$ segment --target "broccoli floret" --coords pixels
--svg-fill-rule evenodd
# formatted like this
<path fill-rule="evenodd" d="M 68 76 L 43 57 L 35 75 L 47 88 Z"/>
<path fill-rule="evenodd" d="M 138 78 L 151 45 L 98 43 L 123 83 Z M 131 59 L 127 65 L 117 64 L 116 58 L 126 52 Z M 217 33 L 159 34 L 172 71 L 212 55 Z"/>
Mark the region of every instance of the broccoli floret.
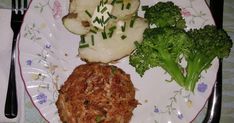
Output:
<path fill-rule="evenodd" d="M 137 72 L 142 76 L 143 76 L 144 72 L 149 69 L 157 66 L 161 67 L 167 72 L 171 75 L 172 79 L 176 81 L 179 85 L 184 86 L 184 81 L 185 79 L 180 65 L 179 64 L 180 59 L 180 55 L 184 53 L 186 54 L 188 53 L 191 46 L 190 39 L 184 30 L 182 29 L 170 27 L 162 27 L 164 28 L 160 28 L 146 29 L 143 35 L 144 35 L 143 42 L 140 44 L 136 43 L 136 47 L 137 47 L 134 53 L 130 55 L 130 64 L 135 67 Z"/>
<path fill-rule="evenodd" d="M 156 24 L 156 28 L 149 28 L 145 30 L 143 37 L 143 42 L 140 44 L 136 42 L 136 49 L 134 53 L 130 55 L 130 64 L 135 67 L 136 71 L 143 77 L 145 71 L 151 68 L 156 67 L 161 67 L 167 72 L 171 75 L 172 79 L 176 81 L 179 85 L 183 87 L 187 90 L 193 92 L 197 82 L 200 78 L 201 72 L 211 66 L 211 62 L 216 58 L 223 58 L 228 57 L 233 44 L 231 39 L 226 32 L 222 29 L 218 30 L 215 26 L 208 25 L 203 28 L 190 30 L 187 32 L 185 32 L 186 23 L 181 14 L 181 9 L 172 2 L 160 2 L 146 9 L 145 13 L 145 17 L 148 21 L 150 25 Z M 181 55 L 186 59 L 187 63 L 186 69 L 186 73 L 183 73 L 181 65 L 179 64 Z"/>
<path fill-rule="evenodd" d="M 168 26 L 175 27 L 183 29 L 186 27 L 186 23 L 181 14 L 181 9 L 176 5 L 172 2 L 171 1 L 169 2 L 159 2 L 156 4 L 152 6 L 147 9 L 146 9 L 144 17 L 152 24 L 154 24 L 158 27 L 163 27 Z"/>
<path fill-rule="evenodd" d="M 222 29 L 217 30 L 215 26 L 208 25 L 201 29 L 196 29 L 188 31 L 188 34 L 193 42 L 193 48 L 191 48 L 190 52 L 186 55 L 187 67 L 186 83 L 185 84 L 187 90 L 194 91 L 195 86 L 197 81 L 199 80 L 201 72 L 206 69 L 210 67 L 211 63 L 215 57 L 222 58 L 228 57 L 232 46 L 232 41 L 231 39 L 226 32 Z"/>

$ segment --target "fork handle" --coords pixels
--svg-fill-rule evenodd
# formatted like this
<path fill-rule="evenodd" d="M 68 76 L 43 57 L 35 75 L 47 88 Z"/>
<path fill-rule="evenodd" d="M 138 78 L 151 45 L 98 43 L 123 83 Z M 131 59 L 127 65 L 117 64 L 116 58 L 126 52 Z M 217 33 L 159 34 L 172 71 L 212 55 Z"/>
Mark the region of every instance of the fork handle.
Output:
<path fill-rule="evenodd" d="M 18 110 L 17 97 L 16 90 L 17 92 L 16 87 L 15 70 L 15 66 L 14 62 L 15 56 L 15 47 L 17 38 L 17 34 L 14 33 L 13 37 L 11 59 L 10 67 L 10 71 L 8 83 L 8 88 L 6 97 L 5 108 L 5 112 L 4 112 L 6 117 L 9 118 L 15 118 L 17 116 Z"/>

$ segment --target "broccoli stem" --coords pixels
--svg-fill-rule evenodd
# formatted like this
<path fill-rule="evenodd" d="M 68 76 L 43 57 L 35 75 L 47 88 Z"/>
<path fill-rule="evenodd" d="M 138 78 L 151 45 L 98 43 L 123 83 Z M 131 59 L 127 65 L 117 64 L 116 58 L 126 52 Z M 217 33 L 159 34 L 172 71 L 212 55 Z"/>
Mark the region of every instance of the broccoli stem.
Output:
<path fill-rule="evenodd" d="M 194 92 L 194 91 L 196 84 L 200 78 L 201 73 L 202 71 L 210 66 L 213 59 L 214 58 L 205 58 L 205 56 L 197 55 L 192 59 L 188 60 L 187 70 L 187 74 L 185 80 L 185 89 L 190 91 Z"/>
<path fill-rule="evenodd" d="M 165 65 L 160 66 L 165 70 L 171 75 L 172 79 L 176 81 L 180 86 L 184 87 L 185 85 L 184 86 L 185 80 L 185 79 L 180 68 L 178 67 L 177 63 L 176 63 L 169 61 L 165 61 Z"/>
<path fill-rule="evenodd" d="M 181 68 L 180 68 L 178 63 L 173 59 L 172 60 L 171 54 L 166 51 L 160 50 L 164 52 L 160 52 L 160 53 L 162 57 L 163 62 L 161 63 L 164 63 L 160 65 L 163 69 L 171 75 L 172 79 L 176 81 L 180 86 L 184 87 L 185 85 L 184 86 L 185 81 L 185 77 L 183 75 Z"/>
<path fill-rule="evenodd" d="M 196 63 L 198 64 L 194 64 L 197 62 L 192 61 L 190 62 L 188 62 L 187 73 L 185 81 L 185 89 L 190 91 L 194 92 L 194 89 L 197 81 L 199 80 L 200 76 L 201 68 L 199 71 L 200 65 L 201 64 Z"/>

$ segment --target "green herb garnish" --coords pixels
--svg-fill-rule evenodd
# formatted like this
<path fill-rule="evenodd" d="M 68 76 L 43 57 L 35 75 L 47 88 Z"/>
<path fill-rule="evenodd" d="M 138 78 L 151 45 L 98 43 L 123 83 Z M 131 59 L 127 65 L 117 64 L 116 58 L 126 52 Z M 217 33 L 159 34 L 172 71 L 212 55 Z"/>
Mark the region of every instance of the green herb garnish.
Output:
<path fill-rule="evenodd" d="M 123 32 L 124 32 L 126 27 L 126 23 L 125 21 L 123 26 L 121 26 L 122 33 Z"/>
<path fill-rule="evenodd" d="M 98 27 L 94 26 L 95 29 L 98 30 Z"/>
<path fill-rule="evenodd" d="M 93 45 L 94 47 L 94 35 L 91 35 L 92 46 Z"/>
<path fill-rule="evenodd" d="M 99 18 L 98 17 L 94 17 L 96 18 L 93 20 L 93 23 L 96 23 L 96 21 L 99 25 L 101 23 Z"/>
<path fill-rule="evenodd" d="M 82 44 L 84 45 L 80 45 L 79 48 L 84 48 L 89 47 L 89 44 Z"/>
<path fill-rule="evenodd" d="M 107 7 L 104 7 L 101 11 L 102 15 L 107 9 Z"/>
<path fill-rule="evenodd" d="M 127 36 L 126 35 L 122 35 L 121 38 L 123 41 Z"/>
<path fill-rule="evenodd" d="M 102 16 L 100 22 L 101 26 L 103 26 L 104 22 L 104 16 Z"/>
<path fill-rule="evenodd" d="M 132 28 L 134 25 L 136 18 L 137 17 L 133 17 L 130 22 L 130 27 Z"/>
<path fill-rule="evenodd" d="M 98 4 L 97 8 L 97 12 L 101 11 L 100 10 L 100 6 Z"/>
<path fill-rule="evenodd" d="M 91 32 L 95 34 L 98 33 L 94 30 L 90 29 L 90 33 Z"/>
<path fill-rule="evenodd" d="M 124 3 L 122 3 L 121 10 L 125 9 L 124 8 Z"/>
<path fill-rule="evenodd" d="M 101 0 L 100 3 L 101 6 L 105 5 L 104 4 L 103 0 Z"/>
<path fill-rule="evenodd" d="M 108 0 L 107 0 L 103 3 L 106 4 L 108 3 Z"/>
<path fill-rule="evenodd" d="M 112 74 L 115 74 L 116 72 L 116 67 L 112 66 L 111 65 L 111 70 Z"/>
<path fill-rule="evenodd" d="M 119 4 L 119 3 L 123 3 L 123 0 L 117 0 L 116 3 Z"/>
<path fill-rule="evenodd" d="M 95 121 L 96 119 L 96 123 L 100 123 L 101 121 L 102 116 L 101 118 L 101 116 L 97 115 Z"/>
<path fill-rule="evenodd" d="M 104 22 L 105 25 L 110 19 L 110 17 L 108 17 Z"/>
<path fill-rule="evenodd" d="M 82 35 L 79 37 L 81 38 L 80 43 L 85 43 L 85 37 L 86 36 Z"/>
<path fill-rule="evenodd" d="M 108 16 L 113 19 L 117 19 L 117 17 L 113 15 L 108 12 L 107 11 Z"/>
<path fill-rule="evenodd" d="M 111 38 L 114 32 L 114 31 L 115 30 L 109 32 L 109 38 Z"/>
<path fill-rule="evenodd" d="M 109 33 L 109 38 L 111 38 L 113 34 L 115 29 L 116 29 L 116 26 L 112 26 L 114 27 L 109 28 L 109 32 L 108 35 Z"/>
<path fill-rule="evenodd" d="M 85 11 L 85 12 L 91 19 L 92 15 L 86 10 Z"/>
<path fill-rule="evenodd" d="M 131 5 L 129 2 L 126 7 L 126 9 L 130 9 Z"/>
<path fill-rule="evenodd" d="M 116 26 L 112 26 L 112 27 L 108 29 L 111 31 L 112 31 L 116 29 Z"/>
<path fill-rule="evenodd" d="M 103 33 L 102 31 L 102 35 L 103 39 L 107 39 L 106 32 L 104 31 Z"/>

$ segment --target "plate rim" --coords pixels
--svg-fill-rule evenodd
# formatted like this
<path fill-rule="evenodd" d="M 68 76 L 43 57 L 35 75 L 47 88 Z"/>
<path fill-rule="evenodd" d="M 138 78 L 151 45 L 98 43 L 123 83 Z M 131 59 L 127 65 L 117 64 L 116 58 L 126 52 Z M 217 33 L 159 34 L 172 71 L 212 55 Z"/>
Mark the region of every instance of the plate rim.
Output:
<path fill-rule="evenodd" d="M 35 103 L 32 98 L 32 97 L 27 88 L 27 87 L 24 76 L 23 75 L 21 60 L 21 54 L 20 56 L 21 51 L 20 50 L 20 46 L 19 46 L 20 44 L 21 34 L 23 26 L 22 26 L 20 30 L 20 31 L 17 42 L 17 52 L 19 52 L 15 55 L 17 55 L 17 63 L 16 63 L 19 67 L 19 69 L 20 77 L 23 83 L 25 90 L 28 95 L 29 98 L 33 105 L 33 107 L 35 107 L 39 113 L 40 115 L 46 122 L 51 122 L 43 115 L 38 106 L 37 107 Z M 214 87 L 215 83 L 216 83 L 217 83 L 215 79 L 215 82 L 214 81 L 211 85 L 211 89 L 212 88 L 210 93 L 208 94 L 209 96 L 205 99 L 205 103 L 202 105 L 201 109 L 197 110 L 199 112 L 197 113 L 196 114 L 195 116 L 194 114 L 194 118 L 192 118 L 190 122 L 193 122 L 201 112 L 204 108 L 206 105 L 208 101 L 210 96 L 212 95 L 212 91 Z M 24 16 L 24 19 L 25 19 L 25 18 L 27 15 L 28 11 L 27 10 Z M 34 1 L 30 1 L 29 6 L 30 7 L 32 2 Z M 215 18 L 211 17 L 213 21 L 213 19 Z M 23 19 L 23 24 L 25 21 L 25 20 L 24 21 Z M 216 75 L 217 77 L 217 73 L 216 71 Z M 207 6 L 207 4 L 205 1 L 204 4 L 205 2 Z M 211 13 L 210 9 L 209 10 Z M 218 66 L 219 68 L 219 63 Z"/>

